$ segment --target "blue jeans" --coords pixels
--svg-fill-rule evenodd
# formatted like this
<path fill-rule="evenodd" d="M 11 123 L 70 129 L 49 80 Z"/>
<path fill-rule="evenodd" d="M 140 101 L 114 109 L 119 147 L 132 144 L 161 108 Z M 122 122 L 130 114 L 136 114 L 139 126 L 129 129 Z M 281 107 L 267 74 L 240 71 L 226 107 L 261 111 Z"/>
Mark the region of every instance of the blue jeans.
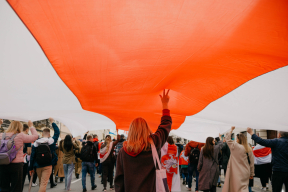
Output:
<path fill-rule="evenodd" d="M 65 190 L 70 190 L 71 180 L 72 182 L 72 177 L 74 166 L 74 164 L 72 163 L 70 164 L 63 164 L 64 171 L 65 177 Z"/>
<path fill-rule="evenodd" d="M 199 173 L 197 169 L 197 164 L 190 164 L 189 162 L 188 167 L 188 188 L 191 188 L 192 186 L 192 180 L 194 170 L 196 174 L 196 186 L 195 191 L 198 191 L 198 185 Z"/>
<path fill-rule="evenodd" d="M 248 187 L 249 191 L 250 192 L 252 192 L 252 188 L 250 187 Z"/>
<path fill-rule="evenodd" d="M 95 166 L 93 162 L 82 162 L 82 185 L 83 189 L 86 189 L 86 178 L 87 172 L 89 172 L 91 180 L 91 185 L 92 187 L 96 186 L 95 183 Z"/>
<path fill-rule="evenodd" d="M 186 173 L 187 174 L 182 173 L 182 175 L 183 181 L 188 182 L 188 174 Z"/>

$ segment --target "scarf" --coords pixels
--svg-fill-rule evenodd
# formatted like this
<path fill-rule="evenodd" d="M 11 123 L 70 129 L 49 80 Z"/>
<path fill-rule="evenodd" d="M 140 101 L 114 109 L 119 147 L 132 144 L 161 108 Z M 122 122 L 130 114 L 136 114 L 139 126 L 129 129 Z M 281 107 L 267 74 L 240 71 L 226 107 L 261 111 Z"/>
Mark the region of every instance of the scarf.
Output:
<path fill-rule="evenodd" d="M 271 148 L 265 147 L 258 144 L 254 147 L 253 152 L 255 158 L 254 159 L 254 163 L 255 165 L 259 165 L 264 164 L 271 163 L 272 156 L 271 153 Z"/>
<path fill-rule="evenodd" d="M 113 146 L 113 142 L 111 140 L 108 151 L 106 153 L 106 147 L 108 146 L 103 147 L 105 148 L 100 149 L 100 163 L 103 163 L 108 157 L 109 156 Z"/>

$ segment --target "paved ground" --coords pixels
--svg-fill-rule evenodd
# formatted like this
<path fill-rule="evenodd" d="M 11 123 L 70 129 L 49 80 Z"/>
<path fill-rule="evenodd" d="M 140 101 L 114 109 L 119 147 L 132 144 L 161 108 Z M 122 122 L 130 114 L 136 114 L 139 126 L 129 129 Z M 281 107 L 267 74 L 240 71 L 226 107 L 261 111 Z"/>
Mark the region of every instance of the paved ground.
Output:
<path fill-rule="evenodd" d="M 71 187 L 71 192 L 81 192 L 82 190 L 82 180 L 80 179 L 76 179 L 74 174 L 73 177 Z M 47 191 L 49 192 L 53 192 L 64 191 L 65 185 L 64 187 L 64 183 L 58 183 L 58 184 L 55 188 L 51 189 L 50 190 L 50 185 L 48 182 Z M 259 179 L 255 177 L 254 182 L 254 186 L 252 190 L 256 192 L 261 192 L 264 190 L 261 190 L 261 184 Z M 101 178 L 99 178 L 99 175 L 96 175 L 96 183 L 98 187 L 94 190 L 95 192 L 98 191 L 102 191 L 103 189 L 103 185 L 101 185 Z M 91 191 L 91 185 L 89 176 L 87 176 L 86 182 L 87 182 L 86 186 L 88 191 Z M 24 186 L 24 190 L 22 191 L 27 192 L 28 190 L 28 179 L 26 179 L 26 182 Z M 31 192 L 37 192 L 39 188 L 38 187 L 32 187 Z M 186 186 L 182 185 L 182 192 L 187 191 L 187 190 Z M 195 187 L 195 181 L 193 181 L 192 184 L 192 191 L 194 191 Z M 222 192 L 222 188 L 217 188 L 217 192 Z M 271 189 L 271 185 L 269 185 L 269 190 L 267 191 L 272 191 Z M 222 179 L 222 184 L 224 180 L 224 176 L 222 176 L 221 181 Z M 108 186 L 108 190 L 106 191 L 110 191 Z M 37 183 L 38 185 L 38 181 L 37 179 Z M 222 186 L 223 188 L 223 183 Z"/>

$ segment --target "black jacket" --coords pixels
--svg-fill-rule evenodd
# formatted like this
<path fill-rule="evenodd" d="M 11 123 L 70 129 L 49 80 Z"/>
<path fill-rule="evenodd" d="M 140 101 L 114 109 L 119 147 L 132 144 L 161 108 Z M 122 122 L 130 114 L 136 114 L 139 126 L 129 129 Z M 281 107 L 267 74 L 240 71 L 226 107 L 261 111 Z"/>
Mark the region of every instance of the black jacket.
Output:
<path fill-rule="evenodd" d="M 81 160 L 84 162 L 93 162 L 97 163 L 98 161 L 98 156 L 95 146 L 94 148 L 94 144 L 90 141 L 87 141 L 85 145 L 85 146 L 82 147 L 82 152 L 84 147 L 85 149 L 86 145 L 87 145 L 91 147 L 92 149 L 92 154 L 93 154 L 91 158 L 92 159 L 84 160 L 86 161 Z"/>
<path fill-rule="evenodd" d="M 222 152 L 222 159 L 223 157 L 222 163 L 222 167 L 223 169 L 227 169 L 228 162 L 230 157 L 230 149 L 227 144 L 228 143 L 223 143 Z"/>

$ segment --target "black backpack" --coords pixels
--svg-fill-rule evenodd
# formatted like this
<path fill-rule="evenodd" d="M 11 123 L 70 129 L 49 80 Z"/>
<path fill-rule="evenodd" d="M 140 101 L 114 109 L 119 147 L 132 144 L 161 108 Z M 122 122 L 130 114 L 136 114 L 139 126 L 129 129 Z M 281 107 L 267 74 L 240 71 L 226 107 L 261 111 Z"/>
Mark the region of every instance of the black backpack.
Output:
<path fill-rule="evenodd" d="M 81 150 L 81 152 L 80 159 L 85 162 L 92 162 L 94 161 L 93 146 L 86 144 Z"/>
<path fill-rule="evenodd" d="M 189 157 L 189 160 L 191 164 L 198 164 L 199 159 L 200 155 L 200 151 L 198 147 L 198 144 L 197 147 L 191 150 Z"/>
<path fill-rule="evenodd" d="M 52 163 L 52 156 L 49 145 L 48 143 L 41 143 L 36 149 L 36 161 L 40 166 L 43 165 L 48 165 Z"/>

